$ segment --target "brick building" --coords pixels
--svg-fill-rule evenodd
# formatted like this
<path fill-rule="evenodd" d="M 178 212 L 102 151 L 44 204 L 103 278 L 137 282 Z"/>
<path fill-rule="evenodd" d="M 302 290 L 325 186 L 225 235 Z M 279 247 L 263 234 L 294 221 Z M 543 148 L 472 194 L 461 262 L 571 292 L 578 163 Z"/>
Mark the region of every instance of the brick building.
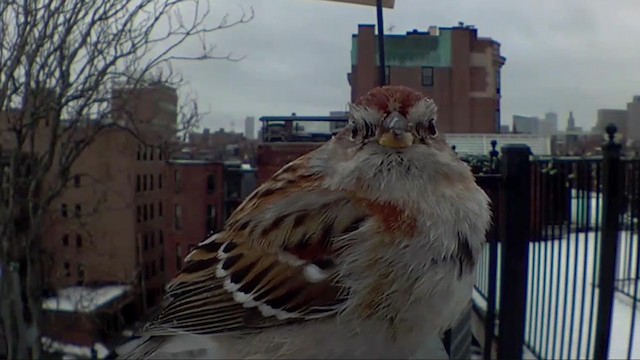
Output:
<path fill-rule="evenodd" d="M 174 277 L 181 268 L 185 256 L 199 243 L 204 240 L 211 234 L 221 231 L 227 218 L 255 187 L 255 169 L 239 162 L 225 162 L 196 158 L 173 159 L 169 160 L 168 169 L 168 203 L 170 207 L 167 218 L 168 232 L 168 238 L 164 245 L 166 260 L 166 277 L 167 281 Z"/>
<path fill-rule="evenodd" d="M 54 256 L 50 284 L 54 288 L 75 285 L 95 285 L 117 283 L 132 284 L 135 293 L 140 291 L 143 309 L 153 307 L 159 300 L 165 282 L 163 244 L 166 233 L 166 164 L 163 145 L 171 140 L 176 120 L 177 95 L 175 91 L 162 86 L 152 86 L 145 89 L 119 89 L 113 103 L 113 118 L 116 122 L 126 116 L 136 121 L 137 138 L 124 129 L 115 128 L 102 131 L 95 140 L 82 154 L 72 169 L 73 181 L 54 204 L 55 211 L 51 217 L 51 226 L 47 228 L 47 247 Z M 125 108 L 115 99 L 132 98 Z"/>
<path fill-rule="evenodd" d="M 166 279 L 170 280 L 180 269 L 184 258 L 192 248 L 205 239 L 210 233 L 219 231 L 223 225 L 224 164 L 216 161 L 204 160 L 173 159 L 169 160 L 168 171 L 170 175 L 168 181 L 170 202 L 167 210 L 168 220 L 168 238 L 165 244 L 166 264 Z"/>
<path fill-rule="evenodd" d="M 45 256 L 45 286 L 51 291 L 44 303 L 55 304 L 46 308 L 44 331 L 56 341 L 70 342 L 80 347 L 107 340 L 107 335 L 120 331 L 125 324 L 121 321 L 130 322 L 158 303 L 166 280 L 163 244 L 166 236 L 168 211 L 166 185 L 167 179 L 164 146 L 173 140 L 177 113 L 177 91 L 161 85 L 153 85 L 143 89 L 118 88 L 113 93 L 111 117 L 105 122 L 89 121 L 74 132 L 72 136 L 83 136 L 97 125 L 103 126 L 111 123 L 128 126 L 132 120 L 135 124 L 137 136 L 119 126 L 108 126 L 99 132 L 70 169 L 71 180 L 52 204 L 43 229 Z M 36 133 L 36 154 L 45 150 L 50 134 L 50 121 L 39 121 Z M 10 139 L 11 130 L 0 123 L 0 131 L 3 139 Z M 13 143 L 3 140 L 3 153 L 11 153 Z M 114 286 L 121 290 L 105 294 L 103 290 Z M 78 123 L 61 121 L 61 128 Z M 48 178 L 43 185 L 45 189 L 53 184 Z M 83 326 L 73 326 L 72 319 L 82 322 Z M 91 310 L 78 308 L 91 304 Z M 85 329 L 84 325 L 93 327 L 91 331 Z"/>
<path fill-rule="evenodd" d="M 211 132 L 209 128 L 205 128 L 201 133 L 197 132 L 190 132 L 187 145 L 191 152 L 195 154 L 200 158 L 205 158 L 218 161 L 226 161 L 232 159 L 242 159 L 254 163 L 257 141 L 254 139 L 248 139 L 243 133 L 228 132 L 221 128 L 217 131 Z"/>
<path fill-rule="evenodd" d="M 500 133 L 500 71 L 506 60 L 500 53 L 500 44 L 491 38 L 479 37 L 476 29 L 470 26 L 458 26 L 449 28 L 430 27 L 428 32 L 411 31 L 403 35 L 385 35 L 386 84 L 407 86 L 423 92 L 434 99 L 439 108 L 438 117 L 439 128 L 446 133 Z M 352 37 L 351 61 L 352 69 L 348 76 L 348 80 L 351 87 L 351 100 L 355 101 L 371 89 L 379 85 L 379 71 L 377 41 L 374 25 L 359 25 L 357 34 Z"/>

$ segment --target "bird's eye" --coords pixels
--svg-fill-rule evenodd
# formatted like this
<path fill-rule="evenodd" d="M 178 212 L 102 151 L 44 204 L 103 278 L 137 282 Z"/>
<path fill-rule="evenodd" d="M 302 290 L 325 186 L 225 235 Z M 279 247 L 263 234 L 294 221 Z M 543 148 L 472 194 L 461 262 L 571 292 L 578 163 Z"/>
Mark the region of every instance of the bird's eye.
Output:
<path fill-rule="evenodd" d="M 353 125 L 351 129 L 351 139 L 354 139 L 358 136 L 359 132 L 359 128 L 358 130 L 357 126 Z"/>
<path fill-rule="evenodd" d="M 434 119 L 431 119 L 427 122 L 419 122 L 415 124 L 415 131 L 417 135 L 421 138 L 431 137 L 432 138 L 437 136 L 438 134 L 437 130 L 435 126 L 435 122 Z"/>
<path fill-rule="evenodd" d="M 438 133 L 436 128 L 434 119 L 430 119 L 427 126 L 427 131 L 430 136 L 433 137 L 437 136 Z"/>

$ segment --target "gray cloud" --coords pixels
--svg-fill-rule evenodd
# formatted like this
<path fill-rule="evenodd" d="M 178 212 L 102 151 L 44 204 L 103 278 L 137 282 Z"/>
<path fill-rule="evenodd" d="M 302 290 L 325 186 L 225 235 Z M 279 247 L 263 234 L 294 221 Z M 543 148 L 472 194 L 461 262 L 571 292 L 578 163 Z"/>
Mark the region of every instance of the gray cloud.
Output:
<path fill-rule="evenodd" d="M 574 111 L 578 124 L 589 127 L 594 123 L 598 107 L 624 107 L 633 94 L 640 93 L 640 69 L 637 64 L 640 52 L 635 35 L 638 27 L 635 16 L 640 9 L 640 2 L 632 0 L 611 2 L 595 0 L 545 0 L 526 2 L 502 0 L 452 1 L 397 0 L 395 9 L 385 11 L 385 28 L 393 25 L 395 34 L 414 29 L 425 29 L 430 25 L 451 26 L 460 21 L 477 26 L 479 35 L 494 38 L 502 44 L 502 54 L 508 58 L 502 73 L 502 122 L 510 124 L 512 114 L 540 115 L 549 110 L 558 112 L 563 126 L 570 110 Z M 319 116 L 344 107 L 350 96 L 346 75 L 350 70 L 351 37 L 360 23 L 375 23 L 375 9 L 367 7 L 312 0 L 210 0 L 216 14 L 239 15 L 239 6 L 255 8 L 255 19 L 248 24 L 216 33 L 210 40 L 217 44 L 220 55 L 230 51 L 237 55 L 247 55 L 243 61 L 194 63 L 176 65 L 197 93 L 202 106 L 213 111 L 202 126 L 229 127 L 230 121 L 236 121 L 236 130 L 241 130 L 242 120 L 246 115 L 257 116 L 295 113 Z"/>

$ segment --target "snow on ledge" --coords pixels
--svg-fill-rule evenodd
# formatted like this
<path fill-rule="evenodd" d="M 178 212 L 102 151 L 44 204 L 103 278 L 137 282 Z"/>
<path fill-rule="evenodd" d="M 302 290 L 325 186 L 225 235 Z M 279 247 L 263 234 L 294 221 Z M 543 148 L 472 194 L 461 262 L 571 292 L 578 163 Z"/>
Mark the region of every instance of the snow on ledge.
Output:
<path fill-rule="evenodd" d="M 128 285 L 109 285 L 111 286 L 93 287 L 83 287 L 79 286 L 63 288 L 57 291 L 57 296 L 48 298 L 43 300 L 42 307 L 45 310 L 71 312 L 75 312 L 90 313 L 102 307 L 121 296 L 132 288 Z"/>
<path fill-rule="evenodd" d="M 84 346 L 64 343 L 59 342 L 47 337 L 42 337 L 43 349 L 50 353 L 61 353 L 65 355 L 91 359 L 92 357 L 92 348 L 88 346 Z M 104 359 L 110 352 L 108 348 L 101 343 L 96 343 L 92 346 L 96 353 L 97 359 Z"/>

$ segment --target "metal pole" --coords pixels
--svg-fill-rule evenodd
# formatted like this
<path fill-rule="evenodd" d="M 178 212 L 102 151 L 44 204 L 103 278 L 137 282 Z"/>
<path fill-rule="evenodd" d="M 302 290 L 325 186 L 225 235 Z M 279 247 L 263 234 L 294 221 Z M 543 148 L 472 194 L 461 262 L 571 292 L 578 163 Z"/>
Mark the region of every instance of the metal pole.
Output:
<path fill-rule="evenodd" d="M 386 85 L 386 67 L 385 60 L 384 37 L 383 10 L 382 0 L 378 0 L 376 5 L 377 9 L 377 19 L 378 35 L 379 73 L 379 80 L 380 86 Z"/>
<path fill-rule="evenodd" d="M 621 212 L 621 202 L 624 194 L 621 188 L 622 175 L 621 168 L 621 145 L 613 140 L 618 129 L 611 123 L 606 129 L 608 136 L 608 141 L 602 146 L 603 156 L 602 174 L 603 178 L 602 189 L 602 222 L 599 261 L 600 259 L 598 285 L 599 287 L 595 342 L 593 358 L 599 360 L 609 359 L 609 348 L 615 288 L 614 290 L 616 262 L 619 236 L 619 216 Z"/>
<path fill-rule="evenodd" d="M 518 144 L 510 144 L 502 147 L 501 151 L 503 157 L 500 170 L 503 176 L 503 204 L 505 211 L 509 211 L 509 220 L 500 225 L 503 231 L 502 243 L 500 301 L 497 359 L 522 359 L 525 333 L 529 247 L 531 232 L 531 166 L 529 157 L 531 153 L 529 146 Z M 486 337 L 494 334 L 485 334 Z"/>

